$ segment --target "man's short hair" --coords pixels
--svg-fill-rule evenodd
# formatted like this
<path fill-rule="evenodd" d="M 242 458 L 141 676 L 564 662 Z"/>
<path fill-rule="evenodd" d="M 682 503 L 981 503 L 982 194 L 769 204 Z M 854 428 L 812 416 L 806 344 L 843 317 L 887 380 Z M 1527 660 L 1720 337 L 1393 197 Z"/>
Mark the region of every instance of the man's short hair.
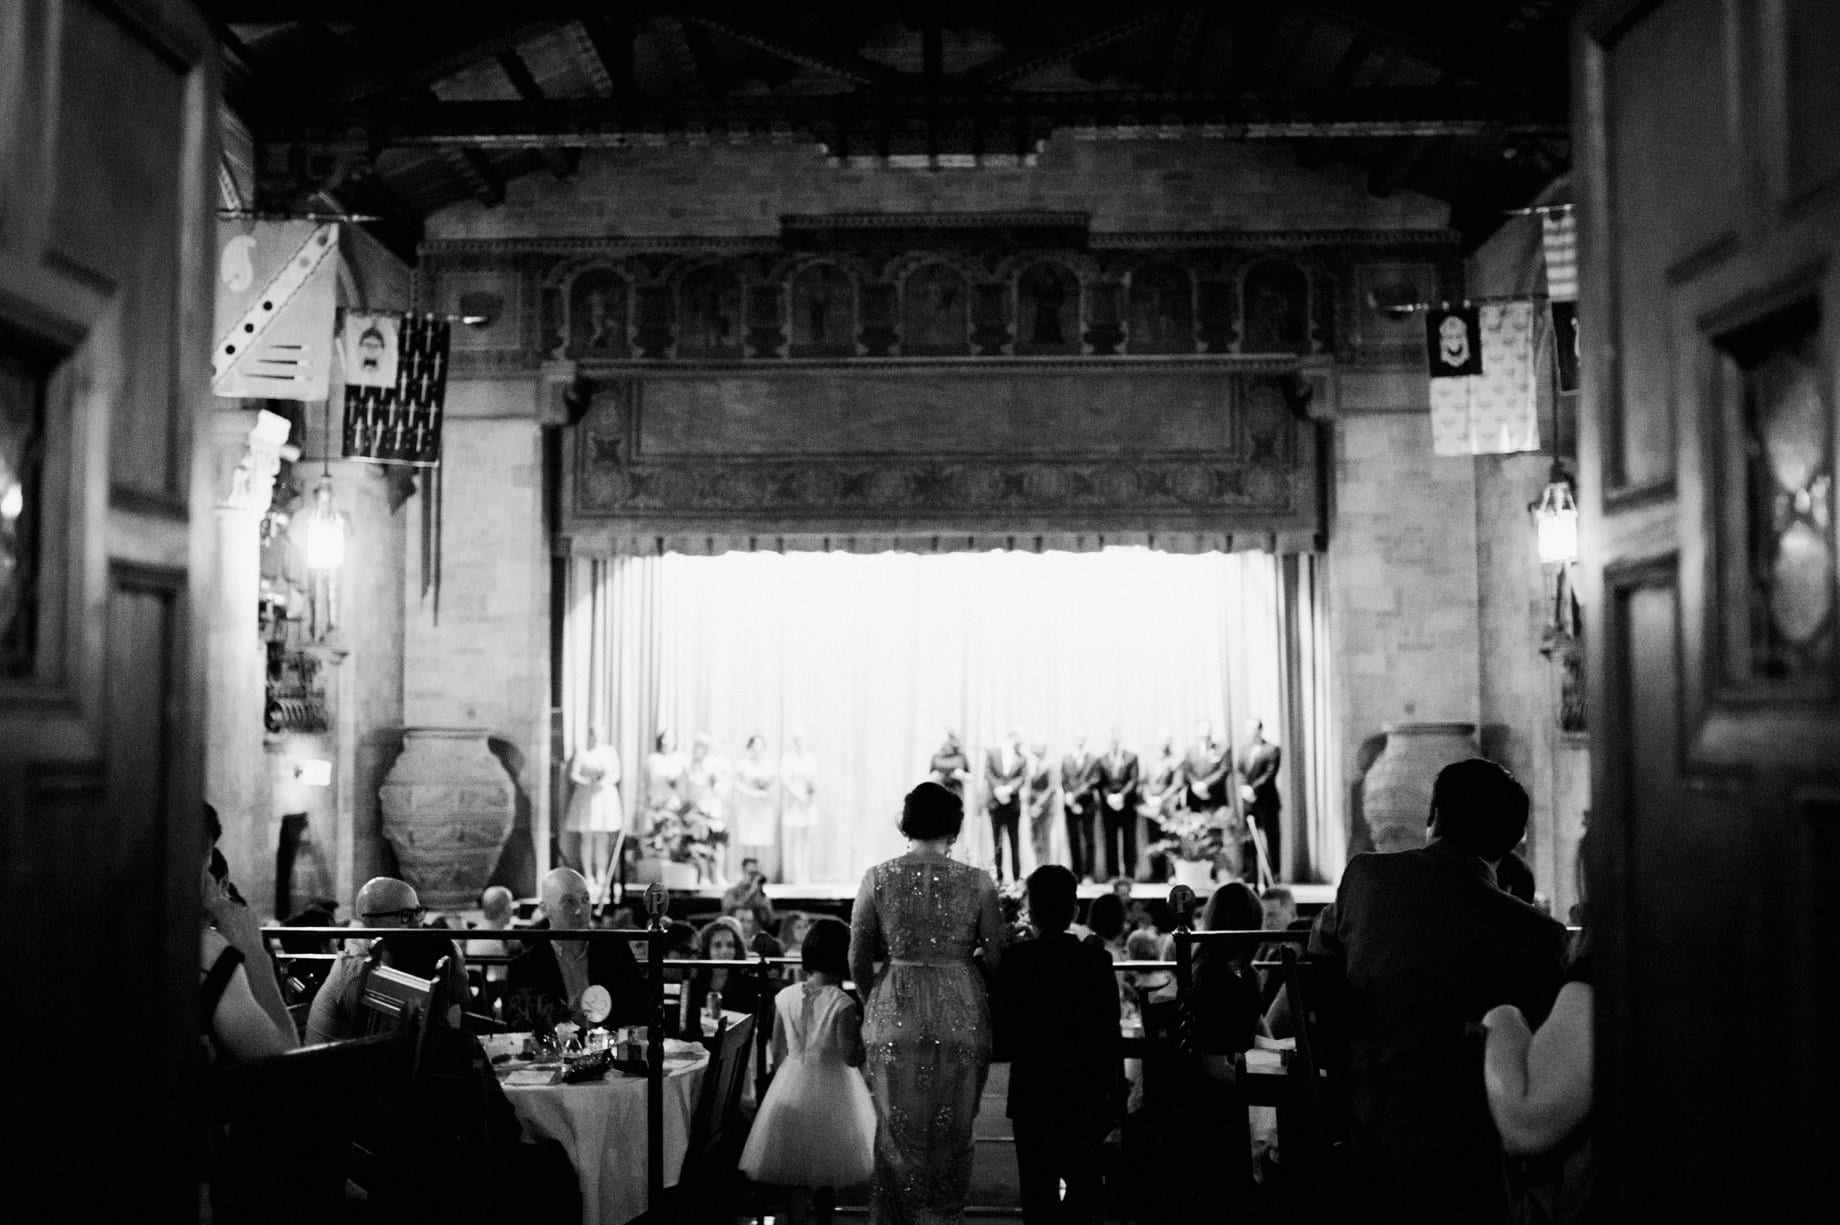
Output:
<path fill-rule="evenodd" d="M 1436 836 L 1486 861 L 1497 862 L 1520 843 L 1525 833 L 1530 805 L 1528 794 L 1512 774 L 1496 763 L 1480 758 L 1474 758 L 1447 765 L 1438 775 L 1433 788 L 1431 814 L 1436 823 Z"/>
<path fill-rule="evenodd" d="M 1289 887 L 1274 885 L 1266 888 L 1260 895 L 1261 901 L 1279 901 L 1294 905 L 1295 899 L 1293 891 Z"/>
<path fill-rule="evenodd" d="M 1031 922 L 1045 933 L 1064 932 L 1071 924 L 1077 909 L 1077 881 L 1070 870 L 1061 865 L 1050 864 L 1037 867 L 1027 878 L 1026 887 Z"/>

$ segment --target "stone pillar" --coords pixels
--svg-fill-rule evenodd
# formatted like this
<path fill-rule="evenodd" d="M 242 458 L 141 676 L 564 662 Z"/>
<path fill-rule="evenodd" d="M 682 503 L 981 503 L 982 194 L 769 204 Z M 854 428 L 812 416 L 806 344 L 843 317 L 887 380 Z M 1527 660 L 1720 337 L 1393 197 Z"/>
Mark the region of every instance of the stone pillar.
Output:
<path fill-rule="evenodd" d="M 231 408 L 213 414 L 217 466 L 216 573 L 212 576 L 205 695 L 206 755 L 204 797 L 217 808 L 225 830 L 220 845 L 230 867 L 231 878 L 258 913 L 270 915 L 274 904 L 274 859 L 279 821 L 271 809 L 268 765 L 265 754 L 266 654 L 260 631 L 261 521 L 270 505 L 275 478 L 284 452 L 291 458 L 295 448 L 287 444 L 289 422 L 271 412 Z"/>

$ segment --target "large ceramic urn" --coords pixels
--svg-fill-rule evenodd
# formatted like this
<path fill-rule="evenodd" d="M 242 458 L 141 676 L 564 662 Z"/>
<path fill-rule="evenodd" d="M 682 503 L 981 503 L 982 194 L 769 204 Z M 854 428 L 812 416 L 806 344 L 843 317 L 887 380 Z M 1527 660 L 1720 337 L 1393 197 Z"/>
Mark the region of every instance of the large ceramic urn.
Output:
<path fill-rule="evenodd" d="M 383 833 L 394 849 L 404 878 L 417 890 L 421 904 L 432 909 L 470 908 L 490 878 L 515 823 L 514 783 L 489 748 L 484 728 L 405 728 L 403 751 L 379 788 Z"/>
<path fill-rule="evenodd" d="M 1363 812 L 1376 850 L 1385 852 L 1423 847 L 1426 842 L 1426 827 L 1434 782 L 1442 767 L 1477 755 L 1474 724 L 1447 722 L 1385 724 L 1386 746 L 1364 777 Z"/>

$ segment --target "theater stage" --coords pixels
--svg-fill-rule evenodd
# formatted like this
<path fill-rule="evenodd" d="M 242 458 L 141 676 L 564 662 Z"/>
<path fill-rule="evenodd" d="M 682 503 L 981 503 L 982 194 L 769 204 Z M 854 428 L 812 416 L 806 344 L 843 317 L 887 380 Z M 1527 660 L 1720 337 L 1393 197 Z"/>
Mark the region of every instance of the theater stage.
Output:
<path fill-rule="evenodd" d="M 769 884 L 766 892 L 776 910 L 806 910 L 825 913 L 838 913 L 854 899 L 858 886 L 856 881 L 808 885 Z M 720 887 L 705 886 L 697 889 L 671 889 L 673 914 L 680 915 L 718 909 L 723 891 Z M 1333 901 L 1335 885 L 1305 883 L 1289 885 L 1300 908 L 1307 912 Z M 1165 897 L 1172 883 L 1140 883 L 1134 885 L 1134 898 L 1138 900 Z M 1079 896 L 1084 901 L 1109 891 L 1109 886 L 1093 883 L 1079 886 Z M 628 900 L 635 900 L 642 895 L 644 885 L 628 885 Z"/>

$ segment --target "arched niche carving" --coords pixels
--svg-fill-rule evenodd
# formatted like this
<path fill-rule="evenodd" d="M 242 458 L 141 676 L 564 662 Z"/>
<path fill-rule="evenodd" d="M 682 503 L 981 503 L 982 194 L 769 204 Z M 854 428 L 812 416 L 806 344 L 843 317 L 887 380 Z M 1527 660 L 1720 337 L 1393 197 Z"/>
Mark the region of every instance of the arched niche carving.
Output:
<path fill-rule="evenodd" d="M 902 284 L 901 319 L 901 348 L 905 356 L 961 356 L 969 354 L 969 292 L 966 277 L 942 261 L 924 263 L 909 272 Z"/>
<path fill-rule="evenodd" d="M 835 263 L 823 262 L 810 264 L 798 270 L 790 280 L 791 355 L 795 357 L 829 357 L 854 356 L 856 352 L 856 286 L 849 274 Z"/>
<path fill-rule="evenodd" d="M 1016 282 L 1017 326 L 1014 351 L 1023 355 L 1071 355 L 1080 353 L 1080 281 L 1072 270 L 1055 261 L 1039 261 L 1021 270 Z"/>
<path fill-rule="evenodd" d="M 630 356 L 629 322 L 630 318 L 629 285 L 626 278 L 609 266 L 593 264 L 575 275 L 567 287 L 567 351 L 575 357 L 625 358 Z"/>
<path fill-rule="evenodd" d="M 1309 281 L 1304 269 L 1289 261 L 1267 258 L 1248 267 L 1242 279 L 1243 352 L 1308 354 L 1311 350 Z"/>
<path fill-rule="evenodd" d="M 705 266 L 690 270 L 680 280 L 678 293 L 676 335 L 676 353 L 679 358 L 729 359 L 742 357 L 742 291 L 739 277 L 731 270 L 721 266 Z"/>
<path fill-rule="evenodd" d="M 1127 293 L 1127 352 L 1134 354 L 1168 354 L 1191 353 L 1195 350 L 1194 310 L 1192 280 L 1188 270 L 1171 263 L 1160 262 L 1138 266 L 1130 275 Z"/>

